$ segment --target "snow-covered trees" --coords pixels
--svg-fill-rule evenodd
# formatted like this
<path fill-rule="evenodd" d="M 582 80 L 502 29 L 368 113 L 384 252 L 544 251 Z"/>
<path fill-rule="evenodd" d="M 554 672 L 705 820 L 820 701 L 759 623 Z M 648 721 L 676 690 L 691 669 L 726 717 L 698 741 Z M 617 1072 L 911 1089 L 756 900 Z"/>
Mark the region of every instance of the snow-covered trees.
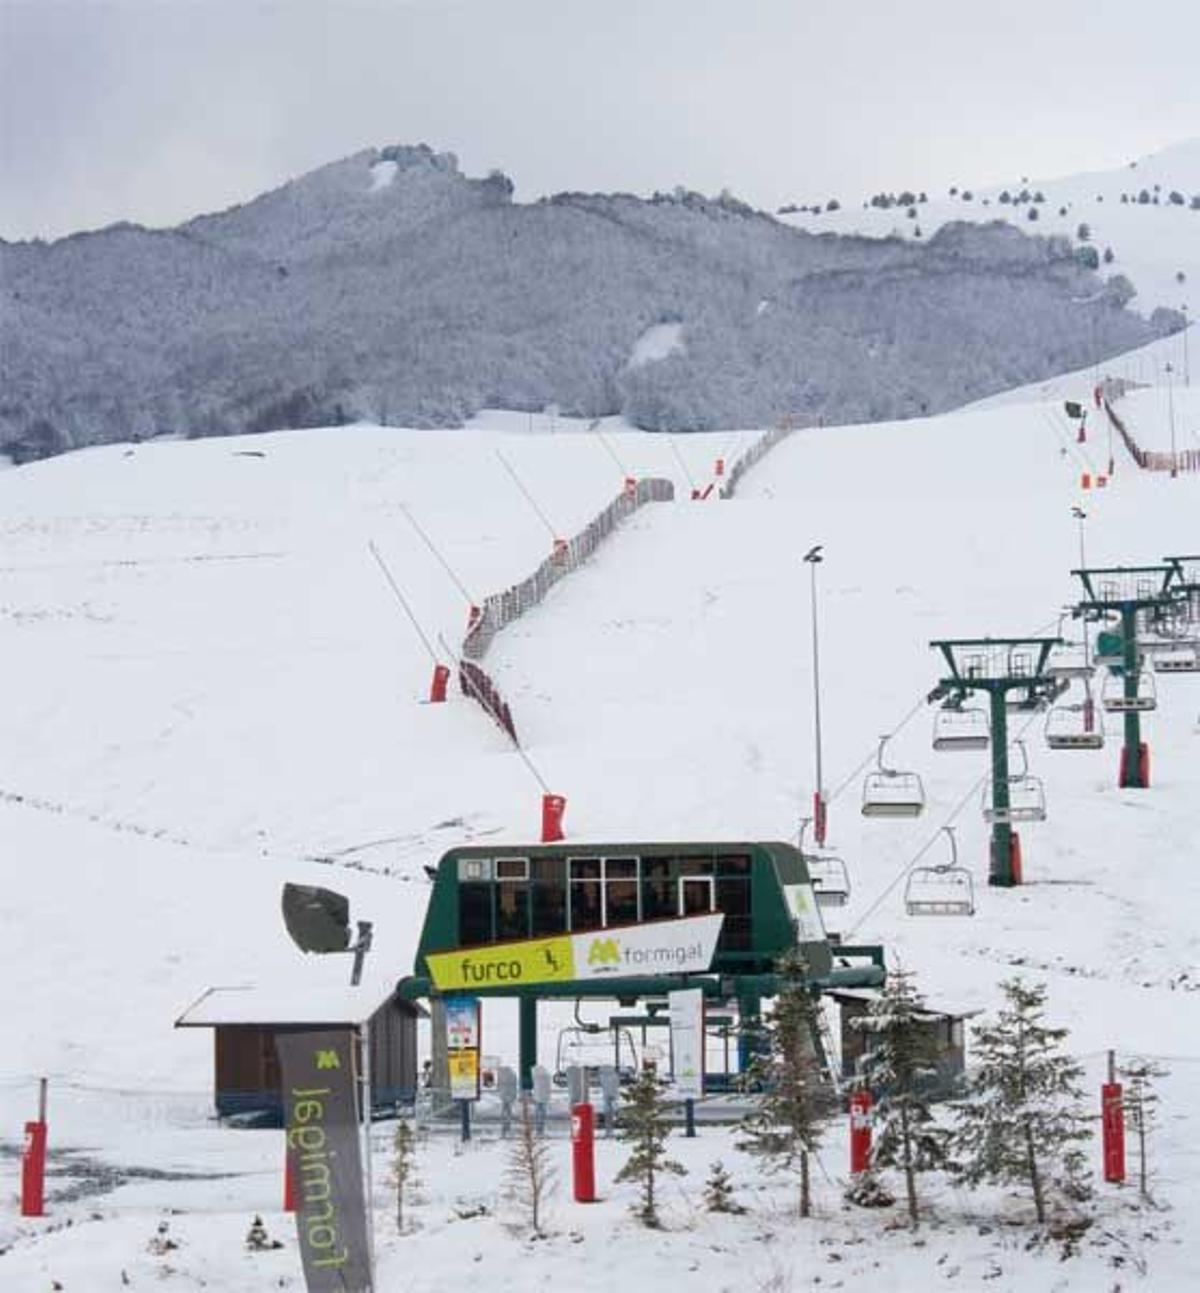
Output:
<path fill-rule="evenodd" d="M 976 1064 L 967 1081 L 967 1098 L 956 1106 L 957 1122 L 953 1143 L 958 1159 L 955 1172 L 961 1182 L 972 1186 L 984 1182 L 1028 1185 L 1039 1223 L 1045 1223 L 1052 1185 L 1057 1182 L 1065 1193 L 1078 1195 L 1082 1189 L 1080 1149 L 1091 1137 L 1078 1085 L 1082 1067 L 1059 1049 L 1068 1030 L 1051 1027 L 1044 1020 L 1045 988 L 1013 979 L 1001 984 L 1005 1002 L 996 1021 L 973 1028 Z"/>
<path fill-rule="evenodd" d="M 878 1094 L 875 1110 L 875 1131 L 872 1149 L 871 1169 L 896 1168 L 904 1174 L 908 1212 L 914 1229 L 920 1222 L 916 1175 L 946 1166 L 949 1134 L 936 1123 L 927 1094 L 928 1080 L 936 1071 L 934 1042 L 922 1019 L 923 1003 L 907 971 L 892 971 L 882 992 L 871 1004 L 867 1015 L 853 1025 L 870 1036 L 864 1063 L 866 1080 Z"/>
<path fill-rule="evenodd" d="M 742 1214 L 746 1209 L 734 1198 L 732 1181 L 722 1162 L 718 1160 L 711 1165 L 710 1173 L 705 1183 L 703 1199 L 707 1211 L 728 1214 Z"/>
<path fill-rule="evenodd" d="M 639 1188 L 639 1203 L 634 1209 L 635 1214 L 647 1228 L 658 1228 L 660 1224 L 656 1191 L 659 1178 L 664 1174 L 685 1175 L 687 1170 L 666 1155 L 665 1144 L 669 1131 L 664 1098 L 665 1085 L 652 1068 L 645 1068 L 624 1094 L 625 1102 L 618 1116 L 618 1138 L 631 1146 L 631 1154 L 615 1177 L 616 1181 L 633 1181 Z"/>
<path fill-rule="evenodd" d="M 1123 1101 L 1126 1126 L 1132 1132 L 1137 1149 L 1139 1193 L 1142 1199 L 1149 1199 L 1148 1142 L 1155 1125 L 1158 1099 L 1155 1083 L 1167 1074 L 1167 1069 L 1151 1060 L 1135 1056 L 1121 1067 L 1119 1072 L 1124 1084 Z"/>
<path fill-rule="evenodd" d="M 416 1136 L 409 1121 L 402 1117 L 397 1122 L 393 1138 L 392 1181 L 395 1188 L 397 1233 L 404 1234 L 404 1205 L 415 1181 L 416 1167 Z"/>
<path fill-rule="evenodd" d="M 744 1119 L 738 1148 L 761 1158 L 770 1170 L 799 1171 L 799 1215 L 806 1218 L 811 1212 L 810 1160 L 820 1141 L 823 1120 L 832 1110 L 831 1092 L 819 1059 L 819 1003 L 808 982 L 804 962 L 796 952 L 778 962 L 779 989 L 771 1016 L 761 1023 L 755 1042 L 758 1051 L 747 1072 L 751 1086 L 760 1093 L 755 1109 Z"/>

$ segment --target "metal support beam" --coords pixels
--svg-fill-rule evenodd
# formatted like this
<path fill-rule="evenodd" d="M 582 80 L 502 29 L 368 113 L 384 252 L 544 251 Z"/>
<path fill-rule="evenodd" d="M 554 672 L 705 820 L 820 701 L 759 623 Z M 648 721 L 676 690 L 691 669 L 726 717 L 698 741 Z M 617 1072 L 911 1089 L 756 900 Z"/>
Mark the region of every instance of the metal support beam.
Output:
<path fill-rule="evenodd" d="M 1012 830 L 1009 813 L 1011 807 L 1008 757 L 1007 702 L 1005 689 L 998 687 L 990 691 L 991 731 L 991 761 L 993 819 L 989 876 L 989 884 L 998 887 L 1012 887 L 1018 882 L 1012 867 Z"/>
<path fill-rule="evenodd" d="M 521 1090 L 528 1092 L 533 1090 L 533 1069 L 537 1063 L 537 997 L 530 995 L 522 995 L 518 1000 L 519 1020 L 519 1078 Z"/>

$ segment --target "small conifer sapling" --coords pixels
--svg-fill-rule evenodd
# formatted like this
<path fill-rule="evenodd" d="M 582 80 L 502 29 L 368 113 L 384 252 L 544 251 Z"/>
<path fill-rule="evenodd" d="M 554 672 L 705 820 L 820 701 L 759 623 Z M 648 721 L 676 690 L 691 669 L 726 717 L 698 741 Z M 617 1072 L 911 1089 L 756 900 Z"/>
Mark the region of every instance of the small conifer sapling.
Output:
<path fill-rule="evenodd" d="M 639 1186 L 639 1203 L 633 1210 L 646 1228 L 660 1228 L 657 1189 L 659 1179 L 663 1174 L 686 1175 L 684 1167 L 667 1156 L 665 1144 L 669 1131 L 664 1093 L 665 1086 L 653 1068 L 646 1067 L 624 1093 L 624 1103 L 618 1116 L 618 1139 L 630 1145 L 630 1155 L 617 1174 L 616 1181 L 632 1181 Z"/>

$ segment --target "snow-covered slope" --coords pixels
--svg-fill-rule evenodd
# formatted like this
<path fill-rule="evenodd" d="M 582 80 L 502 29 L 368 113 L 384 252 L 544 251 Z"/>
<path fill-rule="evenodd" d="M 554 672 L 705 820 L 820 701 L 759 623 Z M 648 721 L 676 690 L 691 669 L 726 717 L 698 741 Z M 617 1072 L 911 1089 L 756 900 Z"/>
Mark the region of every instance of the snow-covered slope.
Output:
<path fill-rule="evenodd" d="M 1138 290 L 1132 306 L 1148 316 L 1157 306 L 1179 309 L 1188 306 L 1193 320 L 1200 311 L 1195 285 L 1200 279 L 1200 140 L 1192 138 L 1113 170 L 1047 179 L 1016 175 L 1003 182 L 976 187 L 966 175 L 954 194 L 929 192 L 926 202 L 916 201 L 912 218 L 907 203 L 884 208 L 869 206 L 870 195 L 841 195 L 840 209 L 829 212 L 815 194 L 797 198 L 803 205 L 822 207 L 820 215 L 804 209 L 780 218 L 811 231 L 928 238 L 948 220 L 1004 220 L 1028 232 L 1065 235 L 1077 242 L 1080 225 L 1089 226 L 1088 242 L 1099 251 L 1103 274 L 1126 274 Z M 919 175 L 887 189 L 895 197 L 906 189 L 920 199 Z M 1001 194 L 1018 199 L 1024 192 L 1043 201 L 1004 202 Z"/>
<path fill-rule="evenodd" d="M 679 502 L 644 508 L 588 566 L 498 640 L 488 661 L 512 701 L 531 761 L 567 802 L 570 838 L 791 837 L 812 782 L 807 585 L 798 556 L 815 541 L 827 546 L 820 574 L 827 782 L 845 788 L 832 807 L 832 835 L 852 870 L 853 899 L 835 924 L 857 939 L 881 939 L 938 1000 L 988 1009 L 1014 967 L 1048 980 L 1053 1017 L 1069 1025 L 1094 1086 L 1106 1047 L 1167 1056 L 1161 1189 L 1174 1214 L 1137 1221 L 1109 1196 L 1101 1206 L 1112 1241 L 1065 1265 L 971 1223 L 974 1201 L 944 1189 L 933 1202 L 942 1222 L 925 1248 L 886 1234 L 876 1216 L 841 1216 L 836 1180 L 819 1186 L 821 1221 L 800 1235 L 771 1184 L 747 1179 L 756 1217 L 718 1230 L 696 1223 L 700 1177 L 730 1142 L 712 1130 L 684 1151 L 696 1174 L 668 1199 L 671 1232 L 650 1248 L 634 1242 L 608 1150 L 600 1162 L 605 1203 L 586 1216 L 560 1198 L 555 1239 L 531 1256 L 493 1223 L 452 1221 L 455 1199 L 495 1201 L 501 1159 L 493 1141 L 456 1160 L 445 1143 L 428 1148 L 423 1232 L 380 1245 L 384 1279 L 430 1290 L 486 1271 L 489 1285 L 516 1290 L 543 1279 L 571 1288 L 647 1287 L 687 1268 L 716 1287 L 754 1289 L 785 1272 L 809 1281 L 818 1262 L 851 1289 L 877 1285 L 882 1258 L 897 1288 L 926 1287 L 956 1268 L 969 1288 L 999 1265 L 993 1289 L 1109 1287 L 1109 1257 L 1126 1245 L 1124 1280 L 1144 1258 L 1146 1289 L 1184 1288 L 1200 1226 L 1200 1194 L 1191 1183 L 1200 1100 L 1196 840 L 1200 824 L 1200 677 L 1161 679 L 1162 708 L 1148 720 L 1156 785 L 1144 795 L 1114 790 L 1115 754 L 1048 754 L 1036 723 L 1025 735 L 1050 799 L 1050 820 L 1024 830 L 1028 886 L 1002 893 L 984 886 L 984 834 L 973 789 L 981 761 L 929 752 L 929 713 L 917 704 L 939 675 L 928 638 L 1049 631 L 1075 589 L 1079 450 L 1064 441 L 1059 399 L 1086 396 L 1090 374 L 1053 398 L 904 424 L 800 431 L 750 473 L 737 500 L 691 504 L 687 486 L 737 449 L 731 437 L 654 437 L 557 422 L 558 433 L 498 414 L 463 434 L 433 435 L 365 428 L 85 451 L 1 475 L 0 654 L 6 663 L 6 739 L 0 746 L 1 919 L 7 955 L 0 1004 L 9 1032 L 0 1078 L 3 1139 L 15 1143 L 40 1072 L 51 1075 L 52 1136 L 117 1164 L 235 1172 L 233 1180 L 133 1183 L 88 1203 L 60 1204 L 44 1226 L 0 1220 L 0 1283 L 15 1289 L 103 1289 L 157 1278 L 144 1246 L 163 1208 L 179 1208 L 178 1279 L 236 1291 L 299 1278 L 293 1246 L 259 1261 L 239 1252 L 251 1213 L 278 1207 L 278 1138 L 208 1126 L 209 1039 L 170 1030 L 176 1014 L 209 983 L 340 979 L 345 966 L 302 962 L 283 936 L 276 905 L 283 879 L 334 884 L 377 923 L 376 981 L 408 971 L 426 894 L 421 867 L 463 839 L 534 837 L 540 789 L 497 731 L 467 700 L 422 706 L 431 665 L 368 556 L 368 539 L 379 544 L 427 631 L 457 641 L 466 604 L 404 520 L 407 506 L 476 597 L 527 573 L 551 539 L 494 454 L 502 451 L 558 530 L 573 531 L 620 487 L 622 470 L 675 478 Z M 1122 459 L 1111 487 L 1084 497 L 1088 560 L 1141 562 L 1200 548 L 1200 479 L 1140 476 Z M 980 889 L 975 920 L 924 924 L 905 917 L 897 882 L 920 849 L 952 818 Z M 868 823 L 858 815 L 856 765 L 913 709 L 892 753 L 926 777 L 931 811 L 916 825 Z M 1167 447 L 1164 392 L 1154 388 L 1124 401 L 1145 445 Z M 1177 435 L 1190 448 L 1200 435 L 1200 395 L 1173 390 Z M 513 1054 L 512 1014 L 489 1007 L 489 1046 Z M 844 1171 L 844 1129 L 834 1129 L 825 1156 L 831 1179 Z M 13 1196 L 16 1161 L 0 1160 L 5 1193 Z"/>

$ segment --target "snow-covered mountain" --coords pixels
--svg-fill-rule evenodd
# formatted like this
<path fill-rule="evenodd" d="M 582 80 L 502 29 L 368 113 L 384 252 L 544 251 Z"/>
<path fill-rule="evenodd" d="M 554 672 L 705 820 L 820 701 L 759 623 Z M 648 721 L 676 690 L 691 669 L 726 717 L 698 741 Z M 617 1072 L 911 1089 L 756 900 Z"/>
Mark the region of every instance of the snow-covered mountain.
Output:
<path fill-rule="evenodd" d="M 514 204 L 506 177 L 467 178 L 452 157 L 420 146 L 363 151 L 238 207 L 163 231 L 123 225 L 51 243 L 0 244 L 0 441 L 23 459 L 78 446 L 169 433 L 197 436 L 357 421 L 414 426 L 455 426 L 487 406 L 538 411 L 551 403 L 576 416 L 620 415 L 644 429 L 689 431 L 763 424 L 787 413 L 805 421 L 867 421 L 931 413 L 1132 348 L 1176 327 L 1179 316 L 1142 317 L 1126 308 L 1130 284 L 1088 269 L 1064 239 L 1030 237 L 1043 227 L 946 226 L 920 240 L 816 237 L 729 200 L 679 191 L 644 200 L 625 195 L 564 193 L 532 204 Z M 675 345 L 647 356 L 640 342 L 660 329 L 676 330 Z"/>
<path fill-rule="evenodd" d="M 797 198 L 800 209 L 781 212 L 781 218 L 801 229 L 878 237 L 929 238 L 949 221 L 1002 221 L 1024 230 L 1069 237 L 1076 245 L 1094 247 L 1103 273 L 1126 275 L 1138 290 L 1132 307 L 1147 315 L 1160 306 L 1178 311 L 1188 306 L 1193 320 L 1200 312 L 1200 144 L 1200 137 L 1175 144 L 1115 169 L 1057 178 L 1014 176 L 1002 182 L 976 186 L 969 175 L 949 192 L 922 192 L 919 183 L 907 183 L 873 194 L 841 196 L 835 210 L 828 210 L 830 195 Z"/>

